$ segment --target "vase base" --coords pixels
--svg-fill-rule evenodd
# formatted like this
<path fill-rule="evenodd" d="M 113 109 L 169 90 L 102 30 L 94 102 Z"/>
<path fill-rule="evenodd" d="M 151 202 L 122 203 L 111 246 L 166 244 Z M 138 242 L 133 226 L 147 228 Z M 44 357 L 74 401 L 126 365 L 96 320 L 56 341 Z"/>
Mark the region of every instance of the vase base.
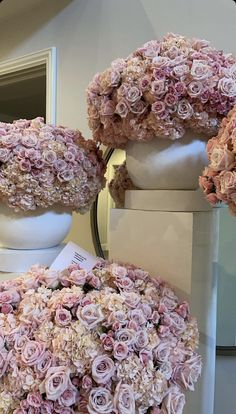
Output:
<path fill-rule="evenodd" d="M 2 248 L 0 248 L 0 272 L 18 273 L 27 271 L 32 265 L 37 264 L 46 266 L 50 266 L 51 264 L 65 246 L 65 244 L 60 244 L 55 247 L 44 249 L 21 250 Z"/>

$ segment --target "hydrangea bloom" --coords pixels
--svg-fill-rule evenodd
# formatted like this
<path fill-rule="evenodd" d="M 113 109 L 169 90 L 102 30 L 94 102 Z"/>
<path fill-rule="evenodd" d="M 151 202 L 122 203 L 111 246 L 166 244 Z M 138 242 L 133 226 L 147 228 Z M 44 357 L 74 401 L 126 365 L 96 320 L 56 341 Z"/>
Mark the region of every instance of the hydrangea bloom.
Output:
<path fill-rule="evenodd" d="M 57 127 L 45 124 L 41 117 L 30 121 L 26 120 L 18 120 L 12 124 L 0 123 L 0 200 L 16 211 L 23 210 L 33 210 L 37 207 L 45 208 L 57 204 L 62 205 L 83 213 L 89 209 L 97 194 L 103 188 L 105 181 L 104 176 L 105 168 L 101 153 L 92 140 L 86 141 L 79 132 L 61 126 Z"/>
<path fill-rule="evenodd" d="M 158 278 L 151 278 L 149 274 L 135 266 L 99 261 L 92 271 L 88 272 L 73 264 L 61 273 L 36 266 L 24 275 L 16 279 L 0 283 L 0 414 L 137 414 L 143 413 L 164 414 L 181 414 L 185 403 L 185 390 L 193 390 L 201 370 L 201 359 L 196 352 L 198 341 L 198 332 L 196 320 L 190 316 L 188 304 L 180 301 L 167 284 Z"/>
<path fill-rule="evenodd" d="M 109 186 L 109 192 L 115 203 L 117 208 L 122 208 L 124 207 L 125 199 L 125 191 L 127 190 L 131 190 L 136 188 L 132 182 L 129 176 L 126 166 L 125 160 L 122 164 L 117 167 L 115 171 L 114 178 L 110 181 Z"/>
<path fill-rule="evenodd" d="M 236 59 L 230 54 L 226 54 L 213 48 L 206 40 L 190 39 L 179 35 L 169 34 L 159 41 L 151 41 L 136 50 L 126 59 L 118 59 L 112 62 L 111 67 L 94 77 L 88 88 L 87 95 L 89 122 L 95 140 L 111 147 L 123 147 L 128 140 L 148 141 L 156 136 L 176 139 L 183 136 L 187 128 L 213 136 L 217 131 L 222 117 L 226 115 L 236 102 Z"/>
<path fill-rule="evenodd" d="M 229 207 L 233 214 L 236 215 L 236 136 L 236 107 L 230 111 L 227 117 L 223 119 L 218 135 L 209 140 L 206 148 L 209 160 L 209 165 L 204 169 L 203 174 L 199 179 L 199 183 L 203 190 L 206 196 L 206 198 L 214 207 L 219 201 L 219 203 L 223 202 L 229 205 Z"/>

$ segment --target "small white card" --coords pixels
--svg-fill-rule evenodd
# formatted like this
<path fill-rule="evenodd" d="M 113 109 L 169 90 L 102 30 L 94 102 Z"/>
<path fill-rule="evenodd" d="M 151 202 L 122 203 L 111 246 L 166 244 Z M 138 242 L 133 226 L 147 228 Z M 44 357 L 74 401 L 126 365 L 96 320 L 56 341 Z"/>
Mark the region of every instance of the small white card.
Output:
<path fill-rule="evenodd" d="M 92 270 L 92 269 L 95 265 L 97 263 L 98 259 L 86 251 L 76 244 L 72 242 L 68 242 L 66 246 L 65 247 L 56 258 L 52 264 L 51 263 L 50 269 L 54 270 L 59 271 L 63 270 L 72 264 L 79 264 L 82 268 L 87 270 L 88 271 Z"/>

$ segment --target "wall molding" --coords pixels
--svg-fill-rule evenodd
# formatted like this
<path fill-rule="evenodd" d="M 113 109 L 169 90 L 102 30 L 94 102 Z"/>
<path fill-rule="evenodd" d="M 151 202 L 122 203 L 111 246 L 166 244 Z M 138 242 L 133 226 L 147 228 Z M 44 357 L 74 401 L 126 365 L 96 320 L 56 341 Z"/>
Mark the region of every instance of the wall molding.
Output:
<path fill-rule="evenodd" d="M 31 68 L 42 67 L 42 65 L 46 65 L 46 121 L 53 124 L 56 124 L 56 104 L 57 68 L 57 56 L 55 46 L 50 48 L 46 49 L 33 53 L 15 59 L 11 59 L 1 62 L 0 63 L 0 78 L 2 77 L 6 80 L 7 75 L 11 75 L 11 79 L 18 72 L 23 72 L 25 73 L 29 72 Z"/>

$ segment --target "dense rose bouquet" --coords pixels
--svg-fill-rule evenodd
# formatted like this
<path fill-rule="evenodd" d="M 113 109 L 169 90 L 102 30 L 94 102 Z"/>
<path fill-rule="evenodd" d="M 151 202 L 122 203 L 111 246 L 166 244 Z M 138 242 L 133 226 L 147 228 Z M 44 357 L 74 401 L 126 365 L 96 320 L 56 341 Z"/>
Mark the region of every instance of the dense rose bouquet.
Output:
<path fill-rule="evenodd" d="M 206 148 L 209 161 L 209 166 L 204 169 L 203 174 L 199 179 L 199 183 L 203 190 L 206 196 L 206 199 L 214 206 L 219 202 L 223 202 L 229 205 L 229 207 L 233 214 L 236 215 L 236 106 L 222 122 L 218 135 L 209 140 Z"/>
<path fill-rule="evenodd" d="M 45 208 L 55 204 L 59 204 L 83 213 L 89 209 L 97 194 L 104 186 L 104 176 L 105 168 L 101 153 L 93 141 L 86 141 L 79 132 L 61 126 L 57 127 L 45 124 L 42 118 L 37 118 L 31 121 L 23 120 L 16 121 L 12 124 L 0 123 L 0 200 L 16 211 L 23 210 L 33 210 L 37 207 Z"/>
<path fill-rule="evenodd" d="M 183 136 L 186 129 L 190 128 L 197 132 L 202 132 L 212 136 L 217 132 L 220 121 L 228 112 L 236 102 L 236 59 L 230 54 L 226 54 L 213 48 L 206 40 L 189 39 L 179 35 L 169 34 L 159 41 L 151 41 L 136 50 L 126 59 L 118 59 L 112 62 L 111 67 L 94 77 L 88 88 L 87 95 L 89 122 L 95 140 L 111 147 L 123 147 L 128 140 L 149 141 L 155 136 L 176 139 Z"/>
<path fill-rule="evenodd" d="M 126 166 L 126 161 L 125 161 L 115 169 L 115 173 L 113 178 L 110 182 L 108 186 L 110 194 L 113 199 L 115 203 L 117 208 L 122 208 L 124 207 L 125 199 L 125 191 L 128 190 L 136 189 L 129 176 Z"/>
<path fill-rule="evenodd" d="M 73 264 L 61 273 L 35 266 L 22 277 L 9 281 L 0 283 L 0 414 L 83 414 L 140 414 L 144 413 L 163 414 L 181 414 L 185 403 L 184 390 L 193 390 L 201 370 L 201 359 L 196 352 L 198 341 L 198 332 L 196 320 L 190 316 L 188 304 L 180 301 L 167 284 L 158 278 L 154 279 L 146 272 L 133 266 L 99 261 L 92 271 L 88 272 Z"/>

